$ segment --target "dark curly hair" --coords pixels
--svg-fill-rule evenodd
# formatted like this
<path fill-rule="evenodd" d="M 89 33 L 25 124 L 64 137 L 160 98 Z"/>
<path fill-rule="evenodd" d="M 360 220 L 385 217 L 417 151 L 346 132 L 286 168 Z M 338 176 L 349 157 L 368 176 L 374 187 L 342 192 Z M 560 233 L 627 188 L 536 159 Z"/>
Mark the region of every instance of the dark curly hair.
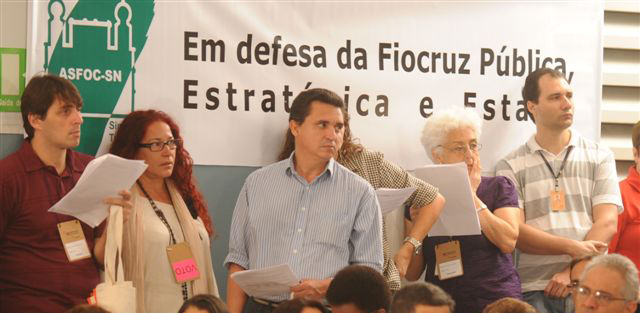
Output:
<path fill-rule="evenodd" d="M 128 159 L 133 159 L 138 149 L 138 145 L 141 141 L 149 125 L 157 121 L 161 121 L 165 123 L 170 127 L 172 134 L 175 139 L 182 139 L 179 128 L 173 119 L 164 112 L 155 110 L 142 110 L 132 112 L 128 114 L 118 128 L 109 151 L 109 153 Z M 193 176 L 193 160 L 187 150 L 181 144 L 176 147 L 175 165 L 171 177 L 194 218 L 199 216 L 202 220 L 210 236 L 213 236 L 215 232 L 212 225 L 212 220 L 208 212 L 207 206 L 202 195 L 195 184 L 195 179 Z"/>
<path fill-rule="evenodd" d="M 375 270 L 367 266 L 361 265 L 351 265 L 344 268 L 338 272 L 331 282 L 326 294 L 326 298 L 331 306 L 350 304 L 365 312 L 372 312 L 383 309 L 387 312 L 389 311 L 391 296 L 390 290 L 383 276 Z"/>

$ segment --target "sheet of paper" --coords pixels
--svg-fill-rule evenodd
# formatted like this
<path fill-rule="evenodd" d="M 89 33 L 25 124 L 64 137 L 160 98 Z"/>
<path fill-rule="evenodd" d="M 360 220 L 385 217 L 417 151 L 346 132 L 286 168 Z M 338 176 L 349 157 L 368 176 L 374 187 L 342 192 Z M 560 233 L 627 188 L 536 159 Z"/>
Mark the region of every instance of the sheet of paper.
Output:
<path fill-rule="evenodd" d="M 380 188 L 375 191 L 377 196 L 382 213 L 383 216 L 397 209 L 402 208 L 404 203 L 412 194 L 416 189 L 416 187 L 406 187 L 408 188 L 398 189 Z"/>
<path fill-rule="evenodd" d="M 233 273 L 231 277 L 243 290 L 247 294 L 254 297 L 259 297 L 276 296 L 290 293 L 290 287 L 297 285 L 299 280 L 292 271 L 288 264 L 283 264 L 260 269 L 248 270 Z"/>
<path fill-rule="evenodd" d="M 438 219 L 429 232 L 429 236 L 450 236 L 477 235 L 481 234 L 481 230 L 480 225 L 473 201 L 472 192 L 466 165 L 465 163 L 457 163 L 455 164 L 429 165 L 422 168 L 415 169 L 413 172 L 415 176 L 439 188 L 439 192 L 445 197 L 446 202 L 441 214 Z"/>
<path fill-rule="evenodd" d="M 87 166 L 73 189 L 48 210 L 52 212 L 74 216 L 83 222 L 93 227 L 98 225 L 107 217 L 109 205 L 103 203 L 104 198 L 109 197 L 116 197 L 119 191 L 124 189 L 129 190 L 135 182 L 146 169 L 147 165 L 141 160 L 129 160 L 110 154 L 106 154 L 91 161 Z"/>

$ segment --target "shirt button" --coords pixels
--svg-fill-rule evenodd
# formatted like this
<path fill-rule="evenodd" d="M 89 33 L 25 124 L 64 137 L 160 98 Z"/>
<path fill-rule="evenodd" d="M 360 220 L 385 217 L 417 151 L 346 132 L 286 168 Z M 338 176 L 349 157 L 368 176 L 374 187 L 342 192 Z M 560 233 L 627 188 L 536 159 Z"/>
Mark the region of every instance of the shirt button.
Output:
<path fill-rule="evenodd" d="M 303 229 L 299 228 L 297 230 L 299 233 L 303 231 L 301 230 Z"/>
<path fill-rule="evenodd" d="M 301 210 L 304 211 L 307 209 L 304 207 L 302 207 Z"/>
<path fill-rule="evenodd" d="M 298 252 L 297 248 L 296 250 L 295 248 L 293 251 L 293 254 L 297 254 Z"/>

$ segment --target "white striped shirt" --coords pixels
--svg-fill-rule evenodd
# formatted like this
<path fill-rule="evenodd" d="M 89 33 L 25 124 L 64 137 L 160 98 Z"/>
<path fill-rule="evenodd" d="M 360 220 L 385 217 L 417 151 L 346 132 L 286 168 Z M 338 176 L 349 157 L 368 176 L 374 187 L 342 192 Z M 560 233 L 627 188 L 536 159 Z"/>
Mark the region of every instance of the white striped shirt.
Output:
<path fill-rule="evenodd" d="M 234 263 L 246 269 L 257 269 L 287 263 L 299 279 L 324 279 L 334 276 L 340 269 L 351 264 L 363 264 L 382 272 L 383 259 L 382 244 L 382 222 L 380 208 L 373 189 L 366 181 L 331 159 L 324 172 L 309 183 L 296 173 L 292 160 L 293 154 L 290 158 L 257 170 L 248 176 L 238 198 L 233 214 L 228 254 L 224 264 Z M 267 299 L 274 301 L 288 300 L 288 293 Z"/>
<path fill-rule="evenodd" d="M 534 134 L 528 142 L 499 161 L 496 167 L 496 175 L 506 176 L 514 182 L 519 194 L 519 206 L 524 209 L 525 223 L 553 235 L 582 241 L 593 225 L 592 208 L 597 205 L 606 203 L 618 205 L 618 210 L 622 213 L 622 205 L 617 178 L 614 158 L 610 150 L 579 135 L 575 130 L 571 130 L 571 138 L 569 143 L 560 154 L 556 155 L 545 150 L 536 142 Z M 571 260 L 568 255 L 534 255 L 520 252 L 517 267 L 521 278 L 523 292 L 540 290 L 544 290 L 549 280 L 554 274 L 563 270 Z M 542 153 L 552 167 L 553 171 L 557 174 L 568 151 L 569 146 L 573 146 L 559 180 L 559 189 L 565 193 L 565 211 L 553 212 L 550 207 L 550 192 L 554 189 L 555 180 L 540 154 Z"/>

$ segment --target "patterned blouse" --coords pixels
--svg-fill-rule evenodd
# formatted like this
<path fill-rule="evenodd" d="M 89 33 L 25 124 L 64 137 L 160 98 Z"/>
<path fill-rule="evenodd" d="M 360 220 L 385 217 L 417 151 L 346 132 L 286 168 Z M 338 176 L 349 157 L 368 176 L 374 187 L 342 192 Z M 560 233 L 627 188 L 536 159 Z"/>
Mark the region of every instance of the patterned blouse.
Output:
<path fill-rule="evenodd" d="M 409 207 L 419 208 L 430 204 L 436 197 L 438 193 L 437 188 L 413 176 L 400 167 L 384 159 L 383 153 L 375 152 L 362 148 L 362 150 L 347 157 L 339 159 L 338 162 L 366 180 L 376 189 L 383 188 L 390 188 L 399 189 L 413 186 L 418 188 L 407 200 L 405 205 Z M 386 225 L 383 225 L 383 251 L 384 257 L 383 274 L 388 283 L 391 290 L 396 291 L 400 289 L 400 277 L 397 269 L 392 259 L 386 232 Z"/>

